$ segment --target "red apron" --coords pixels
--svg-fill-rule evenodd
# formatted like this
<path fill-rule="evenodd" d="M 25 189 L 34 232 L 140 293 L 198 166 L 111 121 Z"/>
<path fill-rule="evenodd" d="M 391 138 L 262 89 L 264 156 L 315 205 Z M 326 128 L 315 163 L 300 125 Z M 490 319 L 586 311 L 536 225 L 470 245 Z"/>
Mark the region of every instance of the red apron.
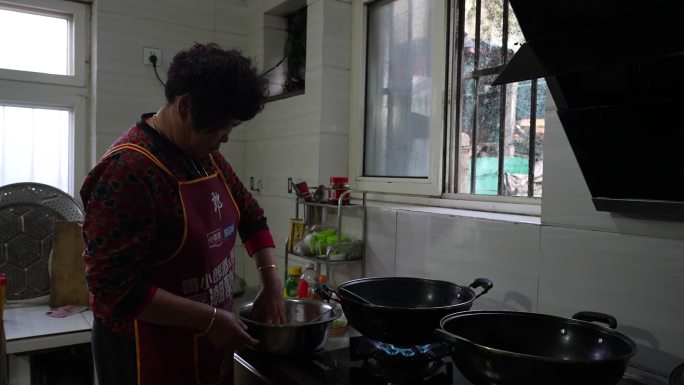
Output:
<path fill-rule="evenodd" d="M 179 192 L 184 214 L 184 235 L 179 247 L 169 258 L 153 266 L 148 273 L 151 283 L 174 294 L 232 311 L 232 287 L 234 264 L 232 252 L 236 239 L 239 211 L 224 179 L 217 172 L 208 176 L 188 181 L 179 181 Z M 226 378 L 231 374 L 222 372 L 224 362 L 232 367 L 232 359 L 226 351 L 210 345 L 205 336 L 186 328 L 158 325 L 135 320 L 135 330 L 138 385 L 161 384 L 165 385 L 212 384 L 232 383 L 232 378 Z M 131 144 L 124 144 L 110 149 L 106 155 L 124 148 L 140 152 L 169 174 L 173 175 L 161 162 L 144 148 Z M 208 310 L 207 323 L 212 315 Z M 219 169 L 212 157 L 215 170 Z"/>

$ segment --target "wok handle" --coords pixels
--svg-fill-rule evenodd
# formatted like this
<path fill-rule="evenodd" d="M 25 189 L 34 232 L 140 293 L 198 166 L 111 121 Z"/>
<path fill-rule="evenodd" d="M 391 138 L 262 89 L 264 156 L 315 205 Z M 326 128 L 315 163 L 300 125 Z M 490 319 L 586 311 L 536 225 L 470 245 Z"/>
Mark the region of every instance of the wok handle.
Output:
<path fill-rule="evenodd" d="M 328 287 L 327 285 L 318 283 L 314 287 L 314 291 L 323 299 L 327 301 L 333 300 L 334 301 L 339 303 L 341 302 L 331 295 L 334 294 L 339 298 L 339 294 L 334 290 Z"/>
<path fill-rule="evenodd" d="M 574 319 L 590 322 L 601 322 L 607 324 L 611 329 L 615 329 L 617 326 L 617 322 L 616 318 L 610 315 L 604 313 L 589 311 L 584 311 L 576 313 L 571 317 Z"/>
<path fill-rule="evenodd" d="M 476 299 L 485 294 L 493 288 L 493 284 L 492 281 L 486 278 L 477 278 L 468 286 L 474 289 L 479 287 L 483 289 L 480 293 L 476 295 L 474 299 Z"/>

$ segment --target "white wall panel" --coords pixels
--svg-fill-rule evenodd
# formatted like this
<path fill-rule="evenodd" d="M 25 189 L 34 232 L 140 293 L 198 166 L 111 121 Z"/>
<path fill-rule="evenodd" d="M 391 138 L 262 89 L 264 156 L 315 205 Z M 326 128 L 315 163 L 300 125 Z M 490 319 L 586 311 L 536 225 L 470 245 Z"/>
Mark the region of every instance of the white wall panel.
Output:
<path fill-rule="evenodd" d="M 236 141 L 232 140 L 232 134 L 230 140 L 226 143 L 221 146 L 220 151 L 232 167 L 233 169 L 241 180 L 244 180 L 245 176 L 245 143 L 241 141 Z"/>
<path fill-rule="evenodd" d="M 307 47 L 306 57 L 307 77 L 307 83 L 310 70 L 318 69 L 322 66 L 324 45 L 328 43 L 324 39 L 324 23 L 325 19 L 324 8 L 324 1 L 317 1 L 313 2 L 309 2 L 307 9 L 307 37 L 306 41 Z"/>
<path fill-rule="evenodd" d="M 225 49 L 235 49 L 239 51 L 244 55 L 249 56 L 245 50 L 246 45 L 245 42 L 245 36 L 237 34 L 218 31 L 214 31 L 211 36 L 206 42 L 214 42 L 218 44 Z"/>
<path fill-rule="evenodd" d="M 145 21 L 116 13 L 100 12 L 98 16 L 98 49 L 97 66 L 98 72 L 114 72 L 134 76 L 138 76 L 151 72 L 151 66 L 143 64 L 143 47 L 154 47 L 162 50 L 161 75 L 165 74 L 171 59 L 178 51 L 189 47 L 195 42 L 207 42 L 212 40 L 214 36 L 212 29 L 194 26 L 171 24 L 161 21 Z"/>
<path fill-rule="evenodd" d="M 594 310 L 612 315 L 618 319 L 618 330 L 633 338 L 639 346 L 639 353 L 636 360 L 650 367 L 668 371 L 684 356 L 684 302 L 680 299 L 684 290 L 684 241 L 593 231 L 551 227 L 544 226 L 542 230 L 542 261 L 539 300 L 539 312 L 568 317 L 581 310 Z"/>
<path fill-rule="evenodd" d="M 114 72 L 100 72 L 98 78 L 98 108 L 97 121 L 98 135 L 106 133 L 115 134 L 121 134 L 139 120 L 142 113 L 157 111 L 165 102 L 164 91 L 150 68 L 150 75 L 143 77 L 134 77 Z"/>
<path fill-rule="evenodd" d="M 346 161 L 348 154 L 348 137 L 345 135 L 332 135 L 322 134 L 319 138 L 319 148 L 320 154 L 318 158 L 318 163 L 319 167 L 317 180 L 312 180 L 317 183 L 314 185 L 322 184 L 328 187 L 331 176 L 348 176 L 348 168 L 346 162 L 341 161 Z"/>
<path fill-rule="evenodd" d="M 401 276 L 414 276 L 436 278 L 456 283 L 460 285 L 469 285 L 475 279 L 480 277 L 489 278 L 494 284 L 494 289 L 476 301 L 474 308 L 486 308 L 528 310 L 536 310 L 536 303 L 540 256 L 539 247 L 539 226 L 523 224 L 514 224 L 441 215 L 399 211 L 397 222 L 397 264 L 396 275 Z"/>
<path fill-rule="evenodd" d="M 219 0 L 214 2 L 215 6 L 214 19 L 215 31 L 240 35 L 246 35 L 249 28 L 248 10 L 243 2 Z"/>
<path fill-rule="evenodd" d="M 332 67 L 328 67 L 325 72 L 325 76 L 321 80 L 321 125 L 320 130 L 324 133 L 332 133 L 341 134 L 348 138 L 349 135 L 349 120 L 350 108 L 349 89 L 350 73 L 348 69 L 340 69 Z"/>
<path fill-rule="evenodd" d="M 147 0 L 143 1 L 135 0 L 99 0 L 96 2 L 99 12 L 114 13 L 118 14 L 126 18 L 144 21 L 160 21 L 166 24 L 176 24 L 182 26 L 198 27 L 206 29 L 214 29 L 215 0 L 195 0 L 191 1 L 179 0 Z M 224 9 L 231 6 L 229 4 L 225 4 Z M 235 9 L 241 7 L 234 5 Z"/>
<path fill-rule="evenodd" d="M 323 34 L 323 38 L 325 43 L 322 47 L 322 61 L 324 66 L 349 70 L 351 66 L 350 58 L 352 15 L 350 3 L 337 0 L 326 0 L 322 1 L 324 9 Z"/>
<path fill-rule="evenodd" d="M 396 210 L 372 207 L 367 209 L 367 227 L 366 266 L 366 276 L 396 276 L 396 237 L 397 215 Z"/>
<path fill-rule="evenodd" d="M 302 178 L 308 181 L 311 187 L 317 186 L 316 179 L 318 167 L 317 157 L 313 157 L 308 152 L 316 152 L 319 146 L 319 137 L 310 135 L 289 136 L 247 143 L 245 154 L 246 158 L 246 178 L 251 176 L 263 179 L 264 185 L 264 194 L 270 195 L 283 196 L 287 195 L 287 177 Z"/>
<path fill-rule="evenodd" d="M 272 101 L 267 103 L 263 111 L 254 118 L 250 123 L 250 128 L 245 131 L 245 138 L 252 141 L 273 138 L 280 138 L 292 136 L 317 134 L 320 130 L 320 99 L 314 99 L 308 94 L 295 96 L 290 98 Z"/>

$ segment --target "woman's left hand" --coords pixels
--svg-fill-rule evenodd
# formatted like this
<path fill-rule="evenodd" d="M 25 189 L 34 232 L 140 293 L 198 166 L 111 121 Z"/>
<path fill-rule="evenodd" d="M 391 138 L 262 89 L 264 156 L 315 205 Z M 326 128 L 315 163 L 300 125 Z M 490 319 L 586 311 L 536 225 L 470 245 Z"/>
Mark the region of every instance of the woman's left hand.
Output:
<path fill-rule="evenodd" d="M 287 322 L 285 310 L 285 304 L 283 296 L 283 286 L 280 273 L 275 263 L 276 257 L 274 248 L 264 248 L 255 252 L 252 256 L 256 263 L 261 285 L 261 289 L 256 297 L 252 307 L 251 319 L 268 324 L 284 324 Z"/>
<path fill-rule="evenodd" d="M 253 303 L 251 316 L 253 320 L 269 324 L 283 324 L 287 322 L 285 311 L 285 305 L 283 295 L 283 289 L 281 280 L 277 269 L 268 269 L 261 272 L 261 278 L 262 286 Z"/>

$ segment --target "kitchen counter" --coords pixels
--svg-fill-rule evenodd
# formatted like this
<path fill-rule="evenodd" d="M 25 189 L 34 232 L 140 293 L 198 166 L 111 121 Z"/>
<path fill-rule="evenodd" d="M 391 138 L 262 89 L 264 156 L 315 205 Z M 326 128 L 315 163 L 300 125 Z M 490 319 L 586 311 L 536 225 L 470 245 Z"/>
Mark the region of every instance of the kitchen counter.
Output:
<path fill-rule="evenodd" d="M 4 352 L 7 356 L 7 372 L 9 384 L 14 385 L 28 384 L 32 383 L 31 374 L 31 354 L 48 349 L 90 343 L 93 320 L 93 316 L 90 310 L 60 318 L 49 317 L 45 314 L 51 309 L 46 305 L 23 307 L 7 307 L 4 311 Z M 234 299 L 236 307 L 254 299 L 260 287 L 247 287 L 243 293 Z M 4 384 L 1 378 L 0 384 Z"/>
<path fill-rule="evenodd" d="M 4 312 L 5 351 L 7 355 L 9 384 L 14 385 L 31 384 L 31 354 L 46 349 L 90 343 L 93 318 L 92 312 L 88 310 L 62 318 L 49 317 L 46 313 L 51 309 L 46 305 L 38 306 L 7 308 Z"/>

